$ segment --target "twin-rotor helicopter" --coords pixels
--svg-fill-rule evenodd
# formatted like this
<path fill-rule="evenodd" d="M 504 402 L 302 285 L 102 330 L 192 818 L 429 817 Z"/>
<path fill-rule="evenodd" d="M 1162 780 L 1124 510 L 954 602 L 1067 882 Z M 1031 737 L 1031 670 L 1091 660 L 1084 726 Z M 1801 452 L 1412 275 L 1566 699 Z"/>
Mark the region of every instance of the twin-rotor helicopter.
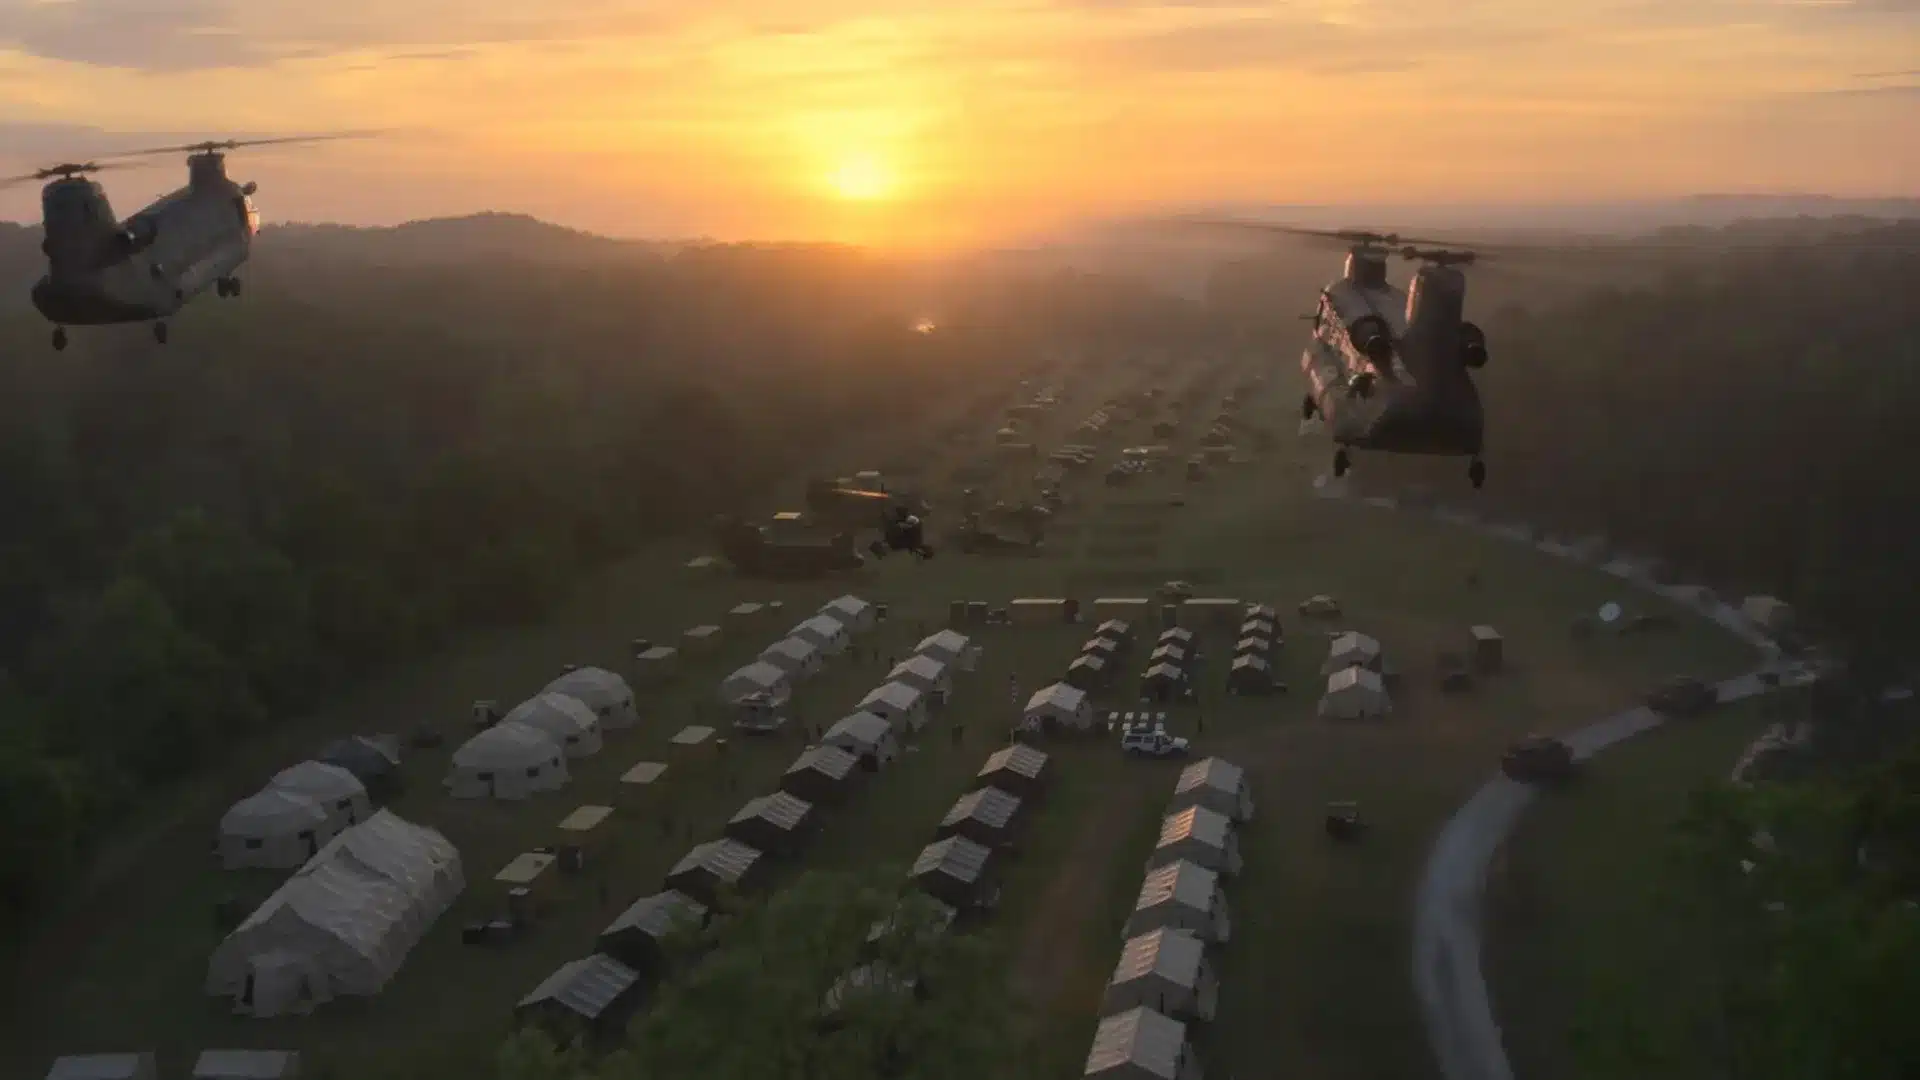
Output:
<path fill-rule="evenodd" d="M 208 142 L 119 153 L 80 163 L 64 163 L 0 181 L 0 187 L 42 182 L 43 251 L 49 270 L 31 289 L 34 307 L 54 325 L 51 342 L 56 351 L 68 344 L 67 327 L 150 322 L 156 343 L 168 341 L 167 319 L 210 287 L 221 297 L 239 297 L 242 288 L 236 272 L 248 259 L 261 219 L 252 199 L 256 184 L 235 182 L 226 173 L 224 152 L 244 147 L 314 142 L 359 137 L 365 132 Z M 144 164 L 139 159 L 187 154 L 188 184 L 123 220 L 117 218 L 101 185 L 89 178 L 92 174 Z"/>

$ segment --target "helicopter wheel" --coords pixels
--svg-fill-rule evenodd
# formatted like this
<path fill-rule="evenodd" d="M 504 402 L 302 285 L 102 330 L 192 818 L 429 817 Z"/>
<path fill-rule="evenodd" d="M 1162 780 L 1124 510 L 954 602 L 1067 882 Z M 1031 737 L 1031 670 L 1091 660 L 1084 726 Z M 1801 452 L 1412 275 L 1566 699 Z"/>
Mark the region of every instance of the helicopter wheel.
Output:
<path fill-rule="evenodd" d="M 1315 416 L 1317 409 L 1314 401 L 1311 395 L 1303 396 L 1302 407 L 1302 420 L 1311 420 Z"/>
<path fill-rule="evenodd" d="M 163 345 L 167 343 L 168 339 L 168 329 L 166 323 L 162 322 L 154 322 L 152 330 L 156 343 Z"/>
<path fill-rule="evenodd" d="M 229 279 L 223 277 L 216 280 L 216 295 L 222 298 L 226 298 L 232 295 L 230 289 Z"/>
<path fill-rule="evenodd" d="M 51 340 L 52 348 L 56 351 L 63 351 L 66 347 L 68 343 L 68 335 L 63 327 L 56 327 L 52 333 Z"/>
<path fill-rule="evenodd" d="M 231 298 L 237 298 L 241 296 L 242 292 L 242 283 L 240 279 L 231 277 L 227 279 L 227 291 L 226 295 Z"/>
<path fill-rule="evenodd" d="M 1483 461 L 1476 457 L 1470 462 L 1468 474 L 1472 488 L 1479 489 L 1483 487 L 1486 476 L 1486 469 Z"/>
<path fill-rule="evenodd" d="M 1336 451 L 1333 464 L 1333 474 L 1335 478 L 1344 477 L 1349 470 L 1351 464 L 1350 457 L 1346 449 L 1342 448 Z"/>

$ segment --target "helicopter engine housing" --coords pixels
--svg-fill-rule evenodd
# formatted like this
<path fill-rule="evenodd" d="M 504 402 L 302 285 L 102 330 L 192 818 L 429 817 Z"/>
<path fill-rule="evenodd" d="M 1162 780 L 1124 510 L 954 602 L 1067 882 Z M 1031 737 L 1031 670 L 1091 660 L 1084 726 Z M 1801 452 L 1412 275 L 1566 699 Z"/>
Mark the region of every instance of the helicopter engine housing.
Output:
<path fill-rule="evenodd" d="M 42 249 L 48 260 L 50 278 L 55 281 L 71 280 L 93 273 L 115 257 L 116 217 L 100 184 L 81 178 L 70 178 L 47 185 L 42 194 L 43 234 Z"/>

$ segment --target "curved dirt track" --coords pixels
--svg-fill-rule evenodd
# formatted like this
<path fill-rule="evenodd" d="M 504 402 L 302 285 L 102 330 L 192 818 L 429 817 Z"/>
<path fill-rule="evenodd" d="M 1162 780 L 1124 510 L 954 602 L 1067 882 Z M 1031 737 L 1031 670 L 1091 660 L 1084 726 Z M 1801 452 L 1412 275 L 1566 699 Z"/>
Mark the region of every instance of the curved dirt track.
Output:
<path fill-rule="evenodd" d="M 1484 889 L 1490 864 L 1535 796 L 1535 789 L 1497 774 L 1458 810 L 1437 836 L 1415 897 L 1412 979 L 1436 1063 L 1444 1080 L 1514 1080 L 1481 966 Z M 1621 558 L 1598 569 L 1635 587 L 1692 608 L 1756 648 L 1766 660 L 1762 669 L 1719 683 L 1720 700 L 1731 702 L 1775 689 L 1760 677 L 1762 671 L 1779 670 L 1780 652 L 1777 644 L 1730 606 L 1691 587 L 1659 585 L 1647 574 L 1644 563 Z M 1641 706 L 1607 717 L 1564 736 L 1579 760 L 1662 724 L 1661 716 Z M 1433 517 L 1574 561 L 1586 561 L 1569 545 L 1534 540 L 1531 528 L 1488 523 L 1459 512 L 1436 510 Z M 1364 502 L 1386 510 L 1399 506 L 1393 498 L 1372 497 Z M 1780 685 L 1798 685 L 1803 675 L 1779 679 Z M 1343 497 L 1323 489 L 1325 497 Z"/>

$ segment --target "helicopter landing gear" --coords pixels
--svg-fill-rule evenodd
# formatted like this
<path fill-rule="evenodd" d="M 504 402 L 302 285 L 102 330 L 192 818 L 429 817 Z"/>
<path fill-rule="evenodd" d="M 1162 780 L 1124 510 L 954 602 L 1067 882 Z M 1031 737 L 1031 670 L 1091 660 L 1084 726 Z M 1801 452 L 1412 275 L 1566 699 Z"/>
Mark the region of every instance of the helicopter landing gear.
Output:
<path fill-rule="evenodd" d="M 216 291 L 218 296 L 225 298 L 236 298 L 241 295 L 242 287 L 239 279 L 230 277 L 224 277 L 216 280 Z"/>
<path fill-rule="evenodd" d="M 1313 419 L 1317 411 L 1317 407 L 1311 395 L 1304 395 L 1302 402 L 1302 420 L 1309 420 Z"/>
<path fill-rule="evenodd" d="M 152 331 L 155 342 L 162 345 L 166 344 L 168 340 L 168 328 L 166 322 L 155 322 L 152 327 Z"/>
<path fill-rule="evenodd" d="M 68 335 L 63 327 L 56 327 L 52 332 L 51 340 L 52 348 L 56 351 L 63 351 L 66 347 L 68 343 Z"/>
<path fill-rule="evenodd" d="M 1353 378 L 1349 387 L 1351 395 L 1364 400 L 1370 398 L 1377 380 L 1373 372 L 1363 372 Z"/>
<path fill-rule="evenodd" d="M 1333 463 L 1333 477 L 1338 478 L 1344 477 L 1350 469 L 1351 463 L 1349 453 L 1344 447 L 1336 451 Z"/>
<path fill-rule="evenodd" d="M 1470 463 L 1468 473 L 1469 479 L 1472 486 L 1476 490 L 1483 487 L 1486 476 L 1486 469 L 1483 461 L 1476 456 Z"/>

